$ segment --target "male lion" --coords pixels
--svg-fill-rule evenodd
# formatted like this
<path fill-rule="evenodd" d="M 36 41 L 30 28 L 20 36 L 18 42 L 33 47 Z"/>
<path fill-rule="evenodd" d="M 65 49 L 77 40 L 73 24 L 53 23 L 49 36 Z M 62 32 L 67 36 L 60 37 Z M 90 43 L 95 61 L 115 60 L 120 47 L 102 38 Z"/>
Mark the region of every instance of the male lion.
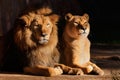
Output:
<path fill-rule="evenodd" d="M 24 14 L 17 19 L 15 23 L 15 27 L 13 29 L 13 34 L 7 39 L 11 39 L 8 41 L 10 42 L 8 47 L 6 50 L 6 54 L 4 55 L 3 66 L 3 70 L 8 71 L 19 71 L 20 69 L 27 73 L 38 75 L 49 76 L 53 76 L 61 74 L 64 72 L 71 74 L 76 73 L 74 74 L 79 74 L 81 70 L 77 70 L 73 68 L 66 66 L 62 64 L 58 64 L 60 56 L 56 46 L 57 46 L 58 39 L 57 32 L 57 28 L 56 24 L 59 18 L 59 16 L 55 14 L 49 14 L 47 13 L 51 10 L 47 9 L 44 9 L 45 8 L 36 11 L 32 11 L 25 14 Z"/>
<path fill-rule="evenodd" d="M 88 14 L 84 14 L 83 16 L 75 15 L 70 14 L 72 13 L 68 13 L 65 17 L 65 18 L 67 21 L 64 32 L 63 33 L 63 38 L 65 45 L 64 53 L 66 60 L 66 65 L 71 66 L 69 67 L 81 68 L 85 74 L 92 72 L 94 72 L 100 75 L 103 75 L 104 74 L 103 70 L 101 70 L 98 66 L 91 62 L 90 61 L 90 42 L 88 38 L 87 37 L 89 33 L 90 29 L 90 26 L 88 20 L 89 22 L 89 18 Z"/>

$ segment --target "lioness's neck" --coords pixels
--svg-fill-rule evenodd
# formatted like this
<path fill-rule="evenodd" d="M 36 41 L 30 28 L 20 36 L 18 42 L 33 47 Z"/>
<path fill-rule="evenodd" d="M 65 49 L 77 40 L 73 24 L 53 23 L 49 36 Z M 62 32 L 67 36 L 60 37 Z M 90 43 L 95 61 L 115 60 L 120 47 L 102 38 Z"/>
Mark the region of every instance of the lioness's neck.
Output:
<path fill-rule="evenodd" d="M 79 40 L 86 39 L 88 37 L 86 36 L 83 34 L 82 34 L 75 38 L 76 37 L 72 37 L 68 35 L 68 34 L 64 32 L 63 35 L 64 40 L 67 41 L 72 42 L 70 41 Z"/>
<path fill-rule="evenodd" d="M 82 43 L 83 45 L 84 43 L 85 40 L 86 42 L 87 37 L 81 35 L 77 38 L 70 37 L 70 36 L 65 33 L 63 36 L 66 46 L 71 47 L 77 45 L 78 46 L 82 46 L 82 45 L 78 45 Z"/>

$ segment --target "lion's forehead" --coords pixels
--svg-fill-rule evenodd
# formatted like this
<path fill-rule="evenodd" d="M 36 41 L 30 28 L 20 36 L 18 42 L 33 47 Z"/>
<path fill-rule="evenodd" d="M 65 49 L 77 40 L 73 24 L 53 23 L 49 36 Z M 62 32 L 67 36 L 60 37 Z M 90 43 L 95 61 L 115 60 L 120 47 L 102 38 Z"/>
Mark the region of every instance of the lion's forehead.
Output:
<path fill-rule="evenodd" d="M 37 16 L 35 17 L 36 23 L 37 24 L 42 24 L 51 23 L 50 18 L 46 16 L 44 16 L 40 15 L 42 16 Z"/>

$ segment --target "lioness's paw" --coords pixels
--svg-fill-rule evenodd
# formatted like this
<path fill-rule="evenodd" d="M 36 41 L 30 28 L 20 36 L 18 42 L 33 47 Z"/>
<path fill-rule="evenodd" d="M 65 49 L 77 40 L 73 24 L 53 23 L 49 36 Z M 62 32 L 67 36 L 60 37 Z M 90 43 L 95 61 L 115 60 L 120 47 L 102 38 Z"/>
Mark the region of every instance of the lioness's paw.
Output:
<path fill-rule="evenodd" d="M 84 72 L 79 68 L 71 68 L 71 70 L 69 70 L 68 74 L 77 75 L 84 75 Z"/>
<path fill-rule="evenodd" d="M 91 64 L 93 68 L 92 72 L 98 75 L 104 75 L 104 71 L 99 67 L 95 64 Z"/>
<path fill-rule="evenodd" d="M 104 71 L 102 70 L 100 70 L 98 74 L 99 75 L 104 75 Z"/>
<path fill-rule="evenodd" d="M 104 75 L 104 71 L 100 69 L 94 70 L 93 68 L 93 72 L 98 75 Z"/>
<path fill-rule="evenodd" d="M 93 70 L 93 67 L 90 65 L 85 68 L 87 69 L 86 72 L 89 73 Z"/>

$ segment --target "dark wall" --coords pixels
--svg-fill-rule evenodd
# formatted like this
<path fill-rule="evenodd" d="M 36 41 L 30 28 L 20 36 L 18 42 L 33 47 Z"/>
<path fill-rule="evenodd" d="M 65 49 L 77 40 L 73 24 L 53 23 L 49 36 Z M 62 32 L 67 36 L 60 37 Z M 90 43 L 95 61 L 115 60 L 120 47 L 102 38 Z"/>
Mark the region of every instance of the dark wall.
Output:
<path fill-rule="evenodd" d="M 85 10 L 83 11 L 89 13 L 89 14 L 91 18 L 90 22 L 91 24 L 91 30 L 90 39 L 94 42 L 120 42 L 120 28 L 119 30 L 120 26 L 120 7 L 119 7 L 120 5 L 118 1 L 114 1 L 102 0 L 80 0 L 81 4 L 82 2 L 82 6 L 83 8 L 81 9 Z"/>

